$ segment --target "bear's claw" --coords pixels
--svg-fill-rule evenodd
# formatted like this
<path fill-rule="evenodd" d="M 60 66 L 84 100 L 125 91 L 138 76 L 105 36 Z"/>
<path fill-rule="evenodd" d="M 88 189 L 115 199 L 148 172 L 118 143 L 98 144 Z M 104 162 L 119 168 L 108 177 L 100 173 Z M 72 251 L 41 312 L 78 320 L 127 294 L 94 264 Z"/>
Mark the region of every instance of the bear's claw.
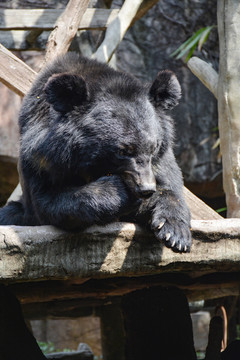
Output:
<path fill-rule="evenodd" d="M 172 248 L 173 251 L 182 253 L 185 252 L 190 252 L 191 244 L 191 234 L 189 226 L 184 222 L 179 219 L 170 218 L 172 219 L 161 219 L 157 221 L 152 221 L 152 229 L 157 239 L 164 242 L 167 247 Z"/>

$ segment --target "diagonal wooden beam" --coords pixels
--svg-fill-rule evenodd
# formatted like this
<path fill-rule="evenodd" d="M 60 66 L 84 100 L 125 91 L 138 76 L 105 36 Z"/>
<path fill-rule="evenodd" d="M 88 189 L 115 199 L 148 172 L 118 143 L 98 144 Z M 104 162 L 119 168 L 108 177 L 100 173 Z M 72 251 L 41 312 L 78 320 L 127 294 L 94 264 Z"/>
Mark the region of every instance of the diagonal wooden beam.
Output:
<path fill-rule="evenodd" d="M 139 9 L 140 5 L 142 4 L 143 0 L 125 0 L 125 1 L 117 17 L 113 20 L 109 26 L 106 31 L 105 37 L 102 43 L 97 50 L 95 54 L 93 54 L 93 58 L 103 62 L 109 62 L 113 54 L 118 46 L 122 40 L 126 32 L 130 26 Z"/>
<path fill-rule="evenodd" d="M 19 95 L 23 96 L 27 93 L 30 88 L 32 83 L 36 76 L 36 72 L 3 46 L 0 43 L 0 81 L 13 91 Z"/>
<path fill-rule="evenodd" d="M 47 63 L 52 60 L 59 55 L 67 52 L 72 40 L 74 37 L 77 31 L 82 18 L 89 4 L 89 0 L 70 0 L 66 8 L 62 14 L 57 21 L 54 29 L 51 33 L 48 40 L 47 45 L 45 59 Z"/>

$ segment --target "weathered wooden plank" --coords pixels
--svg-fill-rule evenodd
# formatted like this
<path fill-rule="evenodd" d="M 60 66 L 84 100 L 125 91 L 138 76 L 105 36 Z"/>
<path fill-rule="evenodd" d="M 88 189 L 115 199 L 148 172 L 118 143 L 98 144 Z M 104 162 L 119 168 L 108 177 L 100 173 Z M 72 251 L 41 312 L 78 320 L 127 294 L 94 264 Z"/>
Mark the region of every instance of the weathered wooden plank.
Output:
<path fill-rule="evenodd" d="M 98 306 L 109 301 L 110 298 L 117 299 L 123 295 L 133 291 L 156 286 L 175 286 L 185 291 L 190 300 L 220 297 L 231 295 L 238 295 L 240 290 L 240 272 L 220 273 L 212 273 L 192 278 L 190 272 L 166 272 L 156 275 L 105 278 L 97 279 L 87 279 L 83 282 L 78 284 L 78 279 L 72 279 L 64 281 L 49 280 L 37 282 L 17 283 L 9 285 L 10 289 L 16 294 L 23 304 L 29 304 L 35 308 L 35 304 L 45 303 L 52 313 L 56 315 L 50 304 L 57 299 L 62 302 L 66 312 L 69 307 L 75 308 L 78 312 L 80 307 L 87 306 Z M 77 299 L 81 300 L 78 305 Z"/>
<path fill-rule="evenodd" d="M 62 13 L 63 13 L 64 9 L 0 9 L 0 30 L 30 30 L 34 29 L 53 30 L 56 21 Z M 79 30 L 88 29 L 106 29 L 112 20 L 118 15 L 119 11 L 118 9 L 90 9 L 90 8 L 86 10 L 83 18 L 82 18 L 78 28 Z"/>
<path fill-rule="evenodd" d="M 219 0 L 217 3 L 217 12 L 219 43 L 219 68 L 218 91 L 218 120 L 220 140 L 220 146 L 222 155 L 223 175 L 223 188 L 226 195 L 227 212 L 227 216 L 231 218 L 240 218 L 240 191 L 239 187 L 240 181 L 240 159 L 239 155 L 240 149 L 240 124 L 239 120 L 240 114 L 240 104 L 239 100 L 240 84 L 239 59 L 240 55 L 240 29 L 239 25 L 240 19 L 240 5 L 238 0 Z"/>
<path fill-rule="evenodd" d="M 222 219 L 222 216 L 221 216 L 215 211 L 207 205 L 190 191 L 185 187 L 184 188 L 184 195 L 187 203 L 191 211 L 191 215 L 193 220 L 218 220 Z"/>
<path fill-rule="evenodd" d="M 206 282 L 201 284 L 196 277 L 196 282 L 192 285 L 187 282 L 185 284 L 178 280 L 175 273 L 164 280 L 159 275 L 159 280 L 152 276 L 132 278 L 125 278 L 125 285 L 121 279 L 117 278 L 111 279 L 112 284 L 111 288 L 105 283 L 109 280 L 98 280 L 99 284 L 95 289 L 88 290 L 84 293 L 85 287 L 77 289 L 73 292 L 71 286 L 68 282 L 60 282 L 61 289 L 55 291 L 55 286 L 51 280 L 44 286 L 43 282 L 34 282 L 35 286 L 29 282 L 25 284 L 21 283 L 8 286 L 15 293 L 21 302 L 24 314 L 27 318 L 34 319 L 68 317 L 75 318 L 85 316 L 90 316 L 97 313 L 92 308 L 100 307 L 116 301 L 124 295 L 135 290 L 147 288 L 150 286 L 175 286 L 183 290 L 189 301 L 196 301 L 206 299 L 213 299 L 228 296 L 239 296 L 239 280 L 240 274 L 238 272 L 238 281 L 232 281 L 232 279 L 217 281 Z M 112 289 L 118 289 L 118 296 Z M 173 282 L 174 274 L 176 278 Z M 231 278 L 232 273 L 229 273 Z"/>
<path fill-rule="evenodd" d="M 66 53 L 67 52 L 72 40 L 76 34 L 80 22 L 84 15 L 88 6 L 89 0 L 69 0 L 66 8 L 57 20 L 54 28 L 49 37 L 47 44 L 45 58 L 46 63 L 51 61 L 58 56 Z"/>
<path fill-rule="evenodd" d="M 195 56 L 194 55 L 187 63 L 188 67 L 196 77 L 198 77 L 201 82 L 212 92 L 216 99 L 218 98 L 218 74 L 212 66 L 211 64 Z"/>
<path fill-rule="evenodd" d="M 118 15 L 111 23 L 107 29 L 104 40 L 93 55 L 93 58 L 97 59 L 97 60 L 105 62 L 109 62 L 113 54 L 116 50 L 123 38 L 126 32 L 131 25 L 133 20 L 136 15 L 143 0 L 125 0 L 120 11 Z"/>
<path fill-rule="evenodd" d="M 167 248 L 161 243 L 155 241 L 152 234 L 141 229 L 138 225 L 127 223 L 113 223 L 103 227 L 93 226 L 80 233 L 67 233 L 49 226 L 32 227 L 6 226 L 0 226 L 0 281 L 30 281 L 49 279 L 60 279 L 64 280 L 75 278 L 81 279 L 123 276 L 142 276 L 174 271 L 191 272 L 190 276 L 195 276 L 205 272 L 230 271 L 239 271 L 240 255 L 240 219 L 225 219 L 223 220 L 201 221 L 192 221 L 193 241 L 192 249 L 190 254 L 178 254 Z"/>
<path fill-rule="evenodd" d="M 22 61 L 11 52 L 6 49 L 5 47 L 0 44 L 0 81 L 7 86 L 16 93 L 21 96 L 25 95 L 31 86 L 32 83 L 36 76 L 36 72 L 34 71 Z"/>

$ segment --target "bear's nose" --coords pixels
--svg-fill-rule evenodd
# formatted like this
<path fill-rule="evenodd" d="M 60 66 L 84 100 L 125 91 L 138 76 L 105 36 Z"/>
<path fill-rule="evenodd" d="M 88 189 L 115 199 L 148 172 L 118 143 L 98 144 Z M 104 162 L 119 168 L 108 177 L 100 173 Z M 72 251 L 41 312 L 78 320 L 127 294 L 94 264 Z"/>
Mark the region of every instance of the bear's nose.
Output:
<path fill-rule="evenodd" d="M 148 198 L 149 197 L 155 192 L 156 192 L 156 185 L 154 184 L 145 184 L 147 185 L 143 185 L 139 186 L 138 191 L 139 196 L 144 198 Z"/>

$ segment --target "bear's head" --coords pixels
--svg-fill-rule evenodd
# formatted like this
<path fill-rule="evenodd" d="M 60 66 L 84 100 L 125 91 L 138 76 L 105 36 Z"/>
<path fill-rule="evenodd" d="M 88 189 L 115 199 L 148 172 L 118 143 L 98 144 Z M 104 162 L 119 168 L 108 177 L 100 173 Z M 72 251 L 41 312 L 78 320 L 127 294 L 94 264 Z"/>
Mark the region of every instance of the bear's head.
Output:
<path fill-rule="evenodd" d="M 46 99 L 56 113 L 56 119 L 55 126 L 57 135 L 58 129 L 63 123 L 65 127 L 66 138 L 59 147 L 63 146 L 66 158 L 72 167 L 78 168 L 80 173 L 89 181 L 108 174 L 120 174 L 131 190 L 139 197 L 147 197 L 156 191 L 156 182 L 153 169 L 155 161 L 161 162 L 161 158 L 171 144 L 172 136 L 172 129 L 171 118 L 164 112 L 177 105 L 181 95 L 181 88 L 175 75 L 169 71 L 161 71 L 151 86 L 144 86 L 131 76 L 111 70 L 110 74 L 95 79 L 93 74 L 90 79 L 77 75 L 68 73 L 53 75 L 48 81 L 45 87 Z"/>

